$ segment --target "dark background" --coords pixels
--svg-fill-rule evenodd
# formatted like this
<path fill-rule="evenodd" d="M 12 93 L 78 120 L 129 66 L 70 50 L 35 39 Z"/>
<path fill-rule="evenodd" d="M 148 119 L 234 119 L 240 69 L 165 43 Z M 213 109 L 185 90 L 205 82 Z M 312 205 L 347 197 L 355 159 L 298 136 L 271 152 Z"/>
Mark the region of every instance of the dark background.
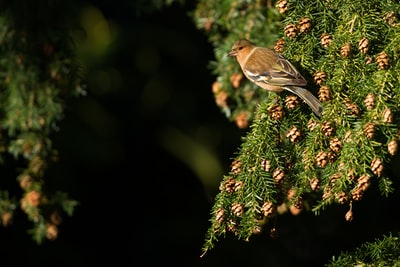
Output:
<path fill-rule="evenodd" d="M 98 265 L 133 266 L 322 266 L 341 251 L 351 249 L 366 241 L 372 241 L 391 230 L 398 231 L 398 220 L 390 207 L 396 196 L 387 199 L 380 197 L 376 189 L 369 190 L 363 202 L 354 205 L 355 219 L 351 224 L 343 218 L 347 207 L 332 207 L 318 217 L 308 212 L 295 217 L 286 214 L 278 220 L 279 239 L 271 240 L 265 232 L 246 243 L 230 236 L 217 242 L 216 247 L 202 258 L 200 256 L 206 232 L 209 226 L 210 210 L 222 176 L 229 169 L 230 159 L 236 151 L 245 132 L 227 120 L 215 105 L 210 86 L 215 79 L 208 66 L 213 57 L 213 49 L 205 34 L 197 29 L 188 13 L 195 8 L 195 4 L 174 4 L 157 9 L 148 1 L 121 1 L 117 4 L 106 1 L 86 2 L 101 11 L 105 19 L 112 22 L 119 31 L 109 50 L 102 58 L 88 64 L 87 95 L 69 102 L 65 118 L 60 124 L 60 131 L 54 134 L 54 146 L 60 152 L 60 160 L 48 170 L 48 187 L 66 192 L 80 203 L 72 217 L 63 219 L 58 239 L 37 245 L 26 232 L 31 226 L 22 213 L 17 215 L 12 226 L 0 229 L 0 266 L 94 266 Z M 205 180 L 181 154 L 185 149 L 189 160 L 197 154 L 196 146 L 188 145 L 187 138 L 207 149 L 218 162 L 220 169 L 211 172 L 213 181 Z M 98 88 L 100 82 L 90 74 L 100 70 L 111 70 L 118 72 L 120 80 L 113 86 Z M 200 166 L 208 168 L 200 158 Z"/>

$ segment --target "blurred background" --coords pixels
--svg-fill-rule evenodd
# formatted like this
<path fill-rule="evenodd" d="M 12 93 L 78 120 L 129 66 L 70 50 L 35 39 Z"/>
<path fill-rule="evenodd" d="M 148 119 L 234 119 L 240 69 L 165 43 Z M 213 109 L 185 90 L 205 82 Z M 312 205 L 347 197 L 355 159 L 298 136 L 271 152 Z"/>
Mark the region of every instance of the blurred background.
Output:
<path fill-rule="evenodd" d="M 331 209 L 317 218 L 312 214 L 302 214 L 298 217 L 284 216 L 278 222 L 281 237 L 272 241 L 266 232 L 246 243 L 229 236 L 217 242 L 217 246 L 201 259 L 201 250 L 209 224 L 210 212 L 220 181 L 225 174 L 245 132 L 226 119 L 215 104 L 211 89 L 214 78 L 208 63 L 213 60 L 214 51 L 205 34 L 196 28 L 189 14 L 196 6 L 195 1 L 175 2 L 165 6 L 162 1 L 81 1 L 78 17 L 85 32 L 73 32 L 86 80 L 87 95 L 72 100 L 68 105 L 66 114 L 54 136 L 54 147 L 58 149 L 60 160 L 48 170 L 49 186 L 66 192 L 80 203 L 73 217 L 65 219 L 61 225 L 58 239 L 37 245 L 25 231 L 32 225 L 22 215 L 9 227 L 0 229 L 0 266 L 40 265 L 45 266 L 89 266 L 111 264 L 115 266 L 254 266 L 291 266 L 295 265 L 322 266 L 342 250 L 350 249 L 391 229 L 398 229 L 398 221 L 394 220 L 388 205 L 391 199 L 376 200 L 379 193 L 372 190 L 358 209 L 360 213 L 352 223 L 340 220 L 345 212 L 341 207 Z"/>

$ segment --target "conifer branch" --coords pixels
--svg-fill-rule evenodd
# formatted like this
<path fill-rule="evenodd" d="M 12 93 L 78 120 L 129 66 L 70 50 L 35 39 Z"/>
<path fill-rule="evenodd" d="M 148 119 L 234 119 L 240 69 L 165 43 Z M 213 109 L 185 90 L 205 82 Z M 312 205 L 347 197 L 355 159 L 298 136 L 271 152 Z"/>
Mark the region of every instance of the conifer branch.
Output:
<path fill-rule="evenodd" d="M 65 193 L 53 192 L 46 187 L 46 171 L 48 167 L 57 157 L 57 152 L 53 145 L 50 137 L 58 128 L 59 121 L 64 117 L 64 111 L 66 100 L 81 93 L 80 78 L 74 55 L 74 46 L 69 35 L 71 13 L 67 12 L 74 3 L 57 3 L 49 1 L 7 1 L 1 4 L 0 23 L 0 58 L 1 80 L 0 107 L 1 111 L 0 124 L 1 139 L 0 144 L 0 159 L 6 158 L 7 154 L 11 154 L 16 162 L 23 162 L 14 178 L 18 182 L 23 193 L 18 198 L 14 196 L 10 197 L 6 194 L 0 194 L 0 206 L 1 224 L 5 226 L 10 224 L 18 206 L 32 223 L 33 227 L 30 231 L 34 240 L 39 243 L 43 242 L 46 238 L 51 240 L 58 237 L 58 227 L 64 215 L 71 216 L 77 201 L 69 199 Z M 47 16 L 43 16 L 38 13 L 42 12 Z"/>
<path fill-rule="evenodd" d="M 400 70 L 398 50 L 400 36 L 399 17 L 400 4 L 396 1 L 385 2 L 345 1 L 302 1 L 278 0 L 271 9 L 261 4 L 230 0 L 217 5 L 209 1 L 200 1 L 196 10 L 192 15 L 198 27 L 205 31 L 216 48 L 216 61 L 209 64 L 217 78 L 212 87 L 216 103 L 227 118 L 241 128 L 249 129 L 233 162 L 230 173 L 224 177 L 211 214 L 212 218 L 204 251 L 210 250 L 221 235 L 232 233 L 240 239 L 248 239 L 252 235 L 260 232 L 259 228 L 270 228 L 272 234 L 276 229 L 267 222 L 288 209 L 294 216 L 307 207 L 317 215 L 331 205 L 346 205 L 350 208 L 342 218 L 350 222 L 353 218 L 353 203 L 361 200 L 370 186 L 377 186 L 383 196 L 387 196 L 394 191 L 392 179 L 385 170 L 398 150 L 399 134 L 399 106 L 400 84 L 398 77 Z M 225 56 L 238 38 L 246 38 L 260 46 L 272 47 L 296 65 L 308 81 L 308 89 L 316 94 L 325 107 L 321 118 L 316 117 L 293 96 L 285 92 L 278 94 L 266 92 L 256 87 L 243 77 L 237 63 Z"/>

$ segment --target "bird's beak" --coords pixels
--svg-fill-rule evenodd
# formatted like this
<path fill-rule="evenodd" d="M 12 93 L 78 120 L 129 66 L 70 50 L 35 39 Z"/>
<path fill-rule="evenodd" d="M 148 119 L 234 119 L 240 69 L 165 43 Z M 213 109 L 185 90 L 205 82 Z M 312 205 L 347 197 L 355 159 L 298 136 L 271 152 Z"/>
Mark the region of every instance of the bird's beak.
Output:
<path fill-rule="evenodd" d="M 233 57 L 237 56 L 237 51 L 231 50 L 227 55 L 231 57 Z"/>

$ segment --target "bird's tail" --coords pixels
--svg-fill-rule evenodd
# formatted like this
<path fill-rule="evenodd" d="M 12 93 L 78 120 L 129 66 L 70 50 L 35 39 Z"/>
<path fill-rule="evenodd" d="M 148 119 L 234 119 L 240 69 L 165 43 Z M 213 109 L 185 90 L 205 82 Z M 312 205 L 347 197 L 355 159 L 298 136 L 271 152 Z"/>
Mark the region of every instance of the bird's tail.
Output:
<path fill-rule="evenodd" d="M 321 103 L 311 92 L 304 88 L 295 86 L 285 86 L 284 88 L 300 97 L 303 101 L 307 103 L 316 115 L 320 117 L 322 113 L 322 107 Z"/>

